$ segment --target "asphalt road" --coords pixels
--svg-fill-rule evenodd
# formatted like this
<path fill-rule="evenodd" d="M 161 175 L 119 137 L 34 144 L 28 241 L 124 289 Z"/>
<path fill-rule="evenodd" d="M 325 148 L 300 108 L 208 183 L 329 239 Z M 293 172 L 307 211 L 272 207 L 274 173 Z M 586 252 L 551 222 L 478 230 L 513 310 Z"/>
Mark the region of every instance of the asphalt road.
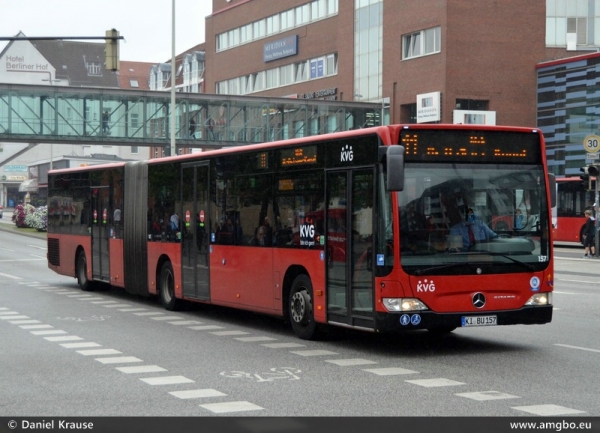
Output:
<path fill-rule="evenodd" d="M 290 329 L 277 319 L 218 307 L 194 305 L 182 312 L 166 312 L 156 300 L 136 297 L 116 289 L 82 293 L 73 279 L 57 275 L 47 269 L 44 236 L 27 237 L 13 231 L 0 231 L 0 416 L 231 416 L 235 417 L 344 416 L 404 416 L 419 417 L 494 416 L 505 417 L 538 416 L 600 416 L 600 338 L 600 260 L 581 260 L 582 249 L 557 248 L 553 322 L 542 326 L 519 326 L 460 329 L 445 337 L 435 337 L 424 331 L 397 335 L 378 335 L 341 331 L 324 341 L 303 341 L 296 338 Z"/>

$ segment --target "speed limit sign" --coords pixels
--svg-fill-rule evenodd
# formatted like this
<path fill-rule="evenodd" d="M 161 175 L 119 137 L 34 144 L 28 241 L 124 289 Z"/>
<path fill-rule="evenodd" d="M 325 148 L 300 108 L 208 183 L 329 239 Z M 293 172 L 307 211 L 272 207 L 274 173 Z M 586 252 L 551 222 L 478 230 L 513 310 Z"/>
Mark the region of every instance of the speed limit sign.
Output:
<path fill-rule="evenodd" d="M 583 144 L 583 145 L 585 149 L 588 153 L 596 153 L 600 151 L 600 136 L 593 134 L 585 137 Z"/>

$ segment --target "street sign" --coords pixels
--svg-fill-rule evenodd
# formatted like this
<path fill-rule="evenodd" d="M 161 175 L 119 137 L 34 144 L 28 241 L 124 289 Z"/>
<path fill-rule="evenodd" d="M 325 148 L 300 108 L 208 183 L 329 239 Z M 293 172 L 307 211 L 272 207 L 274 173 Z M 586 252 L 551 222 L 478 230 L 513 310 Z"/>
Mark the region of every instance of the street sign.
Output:
<path fill-rule="evenodd" d="M 594 159 L 589 156 L 589 154 L 597 154 L 600 150 L 600 136 L 593 134 L 592 134 L 585 137 L 583 143 L 584 148 L 588 153 L 588 158 L 590 159 Z"/>

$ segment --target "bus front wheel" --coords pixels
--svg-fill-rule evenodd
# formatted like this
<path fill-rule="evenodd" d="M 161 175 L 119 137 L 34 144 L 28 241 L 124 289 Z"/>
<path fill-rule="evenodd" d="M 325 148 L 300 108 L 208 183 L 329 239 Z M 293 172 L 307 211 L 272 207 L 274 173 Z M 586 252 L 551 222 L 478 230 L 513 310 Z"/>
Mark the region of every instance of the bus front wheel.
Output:
<path fill-rule="evenodd" d="M 178 309 L 180 305 L 180 301 L 175 297 L 175 293 L 174 274 L 172 266 L 170 262 L 165 262 L 161 268 L 159 284 L 160 282 L 160 296 L 161 302 L 165 309 L 170 311 L 174 311 Z"/>
<path fill-rule="evenodd" d="M 87 260 L 85 252 L 81 250 L 78 255 L 76 268 L 77 270 L 77 280 L 78 284 L 83 291 L 89 291 L 93 289 L 92 283 L 87 277 Z"/>
<path fill-rule="evenodd" d="M 289 301 L 289 316 L 294 333 L 301 339 L 308 340 L 317 338 L 317 324 L 314 318 L 312 296 L 312 284 L 310 278 L 305 275 L 300 275 L 295 278 L 292 284 Z"/>

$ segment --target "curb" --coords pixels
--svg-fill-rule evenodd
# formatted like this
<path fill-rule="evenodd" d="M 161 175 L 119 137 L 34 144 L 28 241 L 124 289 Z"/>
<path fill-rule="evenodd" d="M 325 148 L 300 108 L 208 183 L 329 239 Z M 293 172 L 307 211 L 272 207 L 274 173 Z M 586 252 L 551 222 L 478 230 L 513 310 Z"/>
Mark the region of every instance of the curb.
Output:
<path fill-rule="evenodd" d="M 9 232 L 17 234 L 23 236 L 39 239 L 46 239 L 47 237 L 46 232 L 26 232 L 21 229 L 17 228 L 13 223 L 6 223 L 2 222 L 0 225 L 0 231 Z"/>

